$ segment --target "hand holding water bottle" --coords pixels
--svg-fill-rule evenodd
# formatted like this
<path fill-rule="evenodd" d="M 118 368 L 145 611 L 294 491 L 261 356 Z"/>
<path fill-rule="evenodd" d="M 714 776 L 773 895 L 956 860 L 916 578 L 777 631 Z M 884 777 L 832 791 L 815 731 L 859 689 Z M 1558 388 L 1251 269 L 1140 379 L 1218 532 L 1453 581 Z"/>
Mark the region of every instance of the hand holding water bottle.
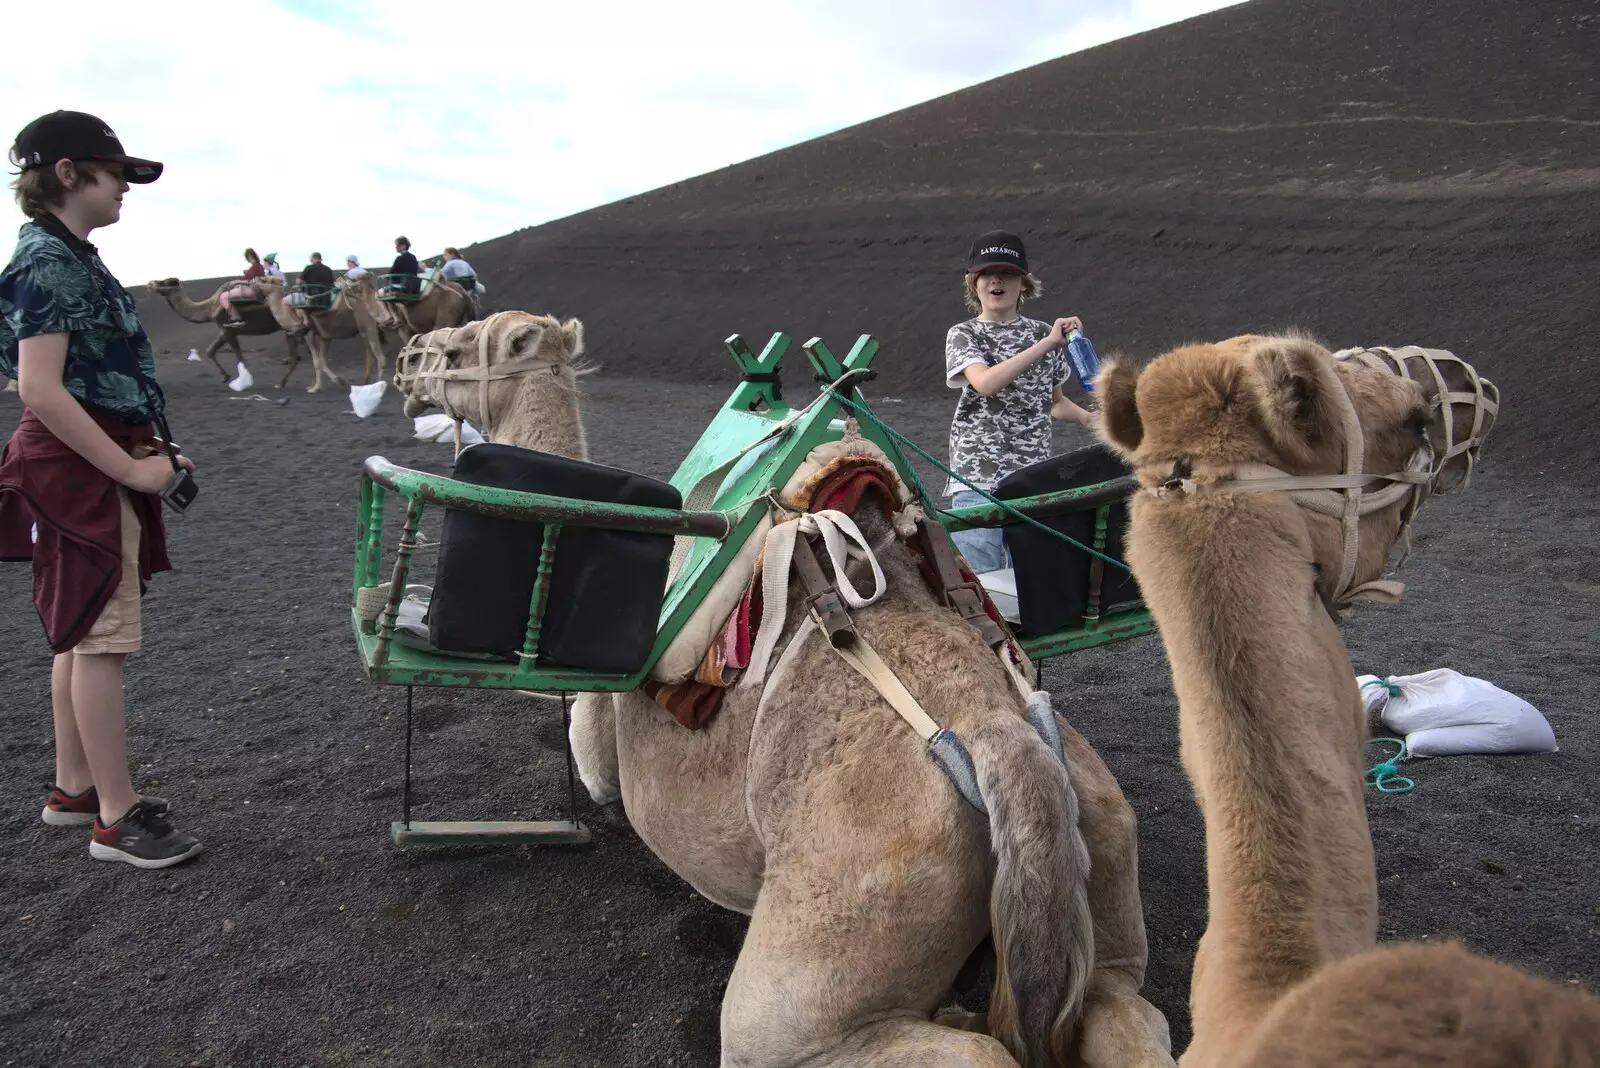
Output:
<path fill-rule="evenodd" d="M 1083 323 L 1079 323 L 1067 332 L 1067 355 L 1072 361 L 1072 369 L 1078 373 L 1078 385 L 1082 385 L 1083 389 L 1094 392 L 1094 376 L 1099 373 L 1099 355 L 1094 350 L 1094 344 L 1087 337 L 1083 336 Z M 1067 320 L 1055 320 L 1059 323 Z"/>
<path fill-rule="evenodd" d="M 1073 316 L 1054 319 L 1048 338 L 1056 349 L 1066 345 L 1069 332 L 1082 329 L 1082 324 L 1080 318 Z"/>

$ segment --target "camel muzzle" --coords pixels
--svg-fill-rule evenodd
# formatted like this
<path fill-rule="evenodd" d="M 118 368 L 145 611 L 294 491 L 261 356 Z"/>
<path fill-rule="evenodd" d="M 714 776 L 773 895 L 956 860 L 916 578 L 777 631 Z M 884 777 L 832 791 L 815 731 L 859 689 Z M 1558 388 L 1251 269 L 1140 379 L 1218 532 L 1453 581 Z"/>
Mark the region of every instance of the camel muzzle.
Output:
<path fill-rule="evenodd" d="M 1344 607 L 1356 600 L 1399 601 L 1405 584 L 1384 579 L 1353 585 L 1359 549 L 1360 518 L 1404 502 L 1402 523 L 1396 538 L 1409 553 L 1411 524 L 1429 495 L 1459 492 L 1469 486 L 1478 451 L 1499 413 L 1499 390 L 1470 365 L 1447 351 L 1408 346 L 1341 350 L 1332 357 L 1419 382 L 1428 398 L 1430 413 L 1429 440 L 1411 456 L 1401 471 L 1373 475 L 1363 471 L 1365 438 L 1354 403 L 1343 386 L 1333 394 L 1339 399 L 1346 440 L 1344 473 L 1336 475 L 1292 475 L 1268 464 L 1237 464 L 1231 478 L 1202 485 L 1194 481 L 1191 461 L 1180 457 L 1167 478 L 1151 492 L 1159 499 L 1200 493 L 1285 492 L 1301 507 L 1340 520 L 1343 528 L 1342 564 L 1332 599 L 1334 607 Z M 1451 388 L 1445 369 L 1458 368 L 1466 388 Z M 1458 425 L 1458 415 L 1466 420 L 1465 430 Z"/>

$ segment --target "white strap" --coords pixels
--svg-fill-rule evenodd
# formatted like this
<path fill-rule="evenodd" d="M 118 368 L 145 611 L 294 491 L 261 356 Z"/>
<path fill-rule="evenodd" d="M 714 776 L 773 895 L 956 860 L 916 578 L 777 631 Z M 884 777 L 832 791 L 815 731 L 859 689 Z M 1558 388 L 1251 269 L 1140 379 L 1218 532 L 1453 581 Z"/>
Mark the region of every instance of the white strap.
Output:
<path fill-rule="evenodd" d="M 930 740 L 939 730 L 938 726 L 864 638 L 858 637 L 850 646 L 834 647 L 839 656 L 867 680 L 924 741 Z"/>
<path fill-rule="evenodd" d="M 832 509 L 802 515 L 795 519 L 775 525 L 767 535 L 762 566 L 762 618 L 741 686 L 753 686 L 763 682 L 768 663 L 786 622 L 791 568 L 796 539 L 802 535 L 821 534 L 834 571 L 835 586 L 844 601 L 852 608 L 863 608 L 878 601 L 887 590 L 886 578 L 863 534 L 848 515 Z M 846 566 L 850 559 L 865 559 L 871 567 L 874 585 L 870 595 L 862 595 L 849 579 Z"/>

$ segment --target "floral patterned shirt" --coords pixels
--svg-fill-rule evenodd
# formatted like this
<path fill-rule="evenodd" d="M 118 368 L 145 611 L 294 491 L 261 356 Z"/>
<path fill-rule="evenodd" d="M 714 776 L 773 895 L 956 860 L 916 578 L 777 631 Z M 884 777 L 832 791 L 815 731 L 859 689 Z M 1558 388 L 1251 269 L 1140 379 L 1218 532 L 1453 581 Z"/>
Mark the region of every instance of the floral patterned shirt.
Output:
<path fill-rule="evenodd" d="M 1050 412 L 1055 389 L 1071 379 L 1071 363 L 1064 347 L 1042 357 L 1007 386 L 989 397 L 976 392 L 965 377 L 965 367 L 976 365 L 992 367 L 1024 351 L 1049 334 L 1049 324 L 1019 316 L 1004 323 L 973 318 L 949 328 L 946 341 L 946 385 L 960 391 L 949 437 L 950 467 L 962 477 L 987 491 L 1009 474 L 1052 456 L 1052 432 Z M 968 488 L 952 478 L 945 487 L 947 496 Z"/>
<path fill-rule="evenodd" d="M 64 332 L 70 333 L 62 383 L 72 396 L 122 422 L 136 424 L 152 421 L 164 408 L 163 395 L 156 381 L 153 349 L 138 318 L 135 303 L 101 261 L 93 246 L 76 238 L 55 218 L 23 224 L 13 256 L 0 275 L 0 376 L 16 378 L 19 341 L 29 337 Z"/>

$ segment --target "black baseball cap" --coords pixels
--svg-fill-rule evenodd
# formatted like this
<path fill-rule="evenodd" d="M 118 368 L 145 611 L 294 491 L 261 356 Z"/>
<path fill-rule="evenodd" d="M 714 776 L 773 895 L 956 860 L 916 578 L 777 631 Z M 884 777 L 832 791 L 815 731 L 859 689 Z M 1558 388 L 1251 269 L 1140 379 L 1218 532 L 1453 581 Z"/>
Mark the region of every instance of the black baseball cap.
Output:
<path fill-rule="evenodd" d="M 163 173 L 163 164 L 127 155 L 119 139 L 103 121 L 87 113 L 59 110 L 32 120 L 17 136 L 10 155 L 12 163 L 25 171 L 32 168 L 53 166 L 59 160 L 91 160 L 122 163 L 126 182 L 144 185 L 154 181 Z"/>
<path fill-rule="evenodd" d="M 1016 234 L 997 230 L 982 234 L 973 242 L 969 255 L 968 273 L 976 272 L 987 267 L 1009 267 L 1026 274 L 1029 270 L 1023 241 Z"/>

